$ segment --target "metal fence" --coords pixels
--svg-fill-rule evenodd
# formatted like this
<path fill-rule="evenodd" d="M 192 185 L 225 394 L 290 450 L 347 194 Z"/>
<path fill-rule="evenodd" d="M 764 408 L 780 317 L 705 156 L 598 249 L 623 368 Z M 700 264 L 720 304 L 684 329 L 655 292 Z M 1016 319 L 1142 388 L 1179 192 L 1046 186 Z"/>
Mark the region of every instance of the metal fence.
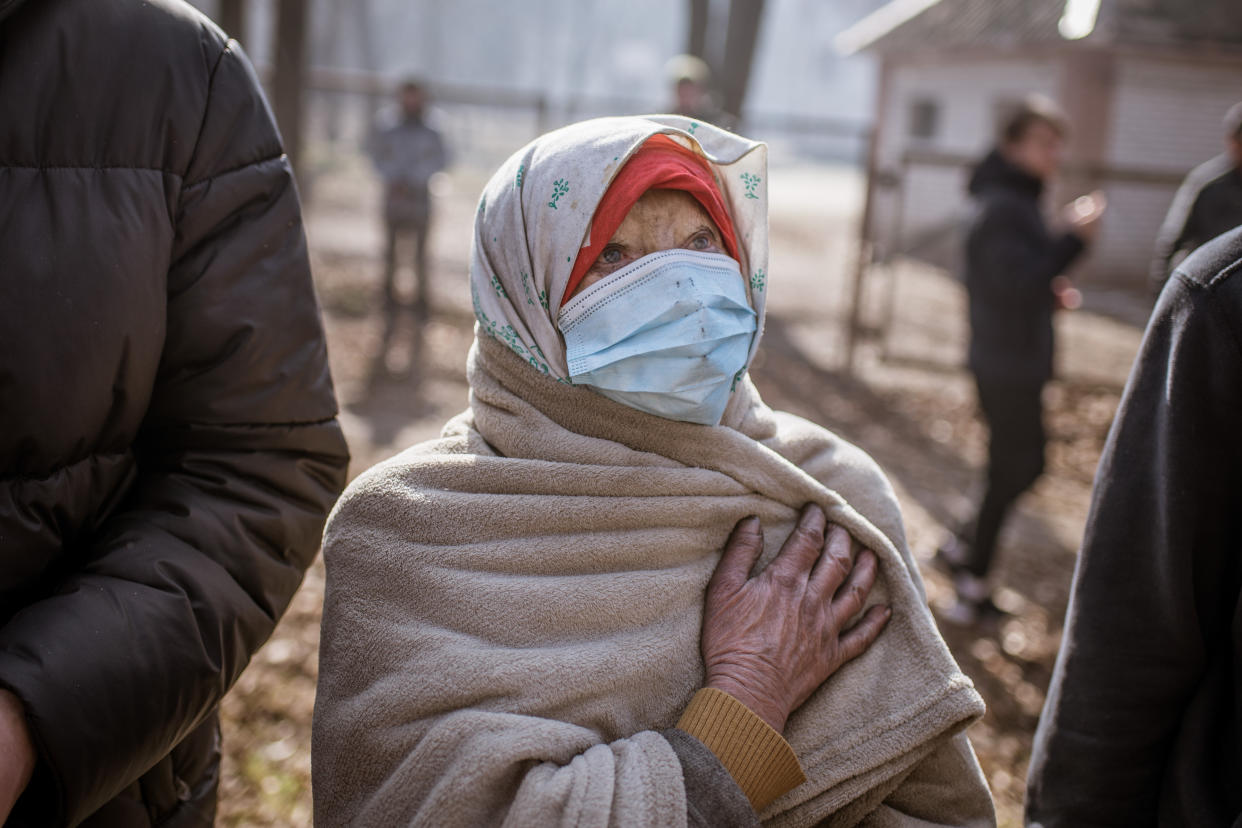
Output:
<path fill-rule="evenodd" d="M 429 84 L 435 121 L 451 147 L 457 163 L 492 169 L 512 152 L 541 133 L 575 121 L 598 116 L 636 114 L 664 111 L 668 102 L 636 98 L 584 97 L 558 101 L 538 92 L 502 88 Z M 308 74 L 305 143 L 348 151 L 363 147 L 377 113 L 392 100 L 394 89 L 389 79 L 373 73 L 313 67 Z M 778 156 L 840 163 L 863 164 L 870 137 L 869 123 L 808 115 L 759 112 L 743 120 L 737 131 L 770 143 Z"/>

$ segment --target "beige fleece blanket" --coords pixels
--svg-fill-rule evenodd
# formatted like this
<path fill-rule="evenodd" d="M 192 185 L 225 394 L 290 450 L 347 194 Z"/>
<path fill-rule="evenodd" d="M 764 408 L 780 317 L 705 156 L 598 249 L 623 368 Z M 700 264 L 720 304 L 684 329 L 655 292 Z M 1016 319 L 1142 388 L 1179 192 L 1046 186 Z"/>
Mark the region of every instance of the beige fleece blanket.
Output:
<path fill-rule="evenodd" d="M 789 721 L 786 733 L 809 778 L 760 815 L 768 825 L 993 824 L 992 804 L 962 729 L 984 711 L 982 701 L 944 646 L 928 611 L 892 490 L 874 463 L 858 449 L 810 422 L 765 408 L 747 379 L 717 428 L 659 419 L 545 377 L 499 342 L 480 337 L 470 359 L 471 409 L 448 424 L 442 438 L 414 447 L 356 479 L 330 517 L 324 549 L 328 573 L 313 751 L 316 821 L 321 825 L 683 826 L 686 818 L 680 763 L 658 730 L 672 727 L 703 678 L 699 639 L 704 590 L 731 527 L 749 513 L 763 519 L 766 564 L 785 540 L 803 503 L 813 501 L 880 557 L 881 576 L 872 598 L 894 608 L 888 627 L 868 652 L 836 673 Z"/>

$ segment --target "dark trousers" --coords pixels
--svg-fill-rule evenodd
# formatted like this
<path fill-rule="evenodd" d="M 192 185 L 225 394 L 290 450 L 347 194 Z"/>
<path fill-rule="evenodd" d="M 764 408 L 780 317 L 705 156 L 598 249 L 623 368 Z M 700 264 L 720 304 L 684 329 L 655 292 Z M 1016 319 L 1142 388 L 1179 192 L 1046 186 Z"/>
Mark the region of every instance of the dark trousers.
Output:
<path fill-rule="evenodd" d="M 430 299 L 429 276 L 427 265 L 427 241 L 430 221 L 425 220 L 412 222 L 395 222 L 390 220 L 386 224 L 386 235 L 384 285 L 384 296 L 386 311 L 392 315 L 399 306 L 395 285 L 396 273 L 398 266 L 398 247 L 409 241 L 413 246 L 413 266 L 416 283 L 415 309 L 421 315 L 430 314 Z"/>
<path fill-rule="evenodd" d="M 991 565 L 998 536 L 1007 513 L 1016 499 L 1031 486 L 1043 471 L 1046 439 L 1042 419 L 1042 381 L 1019 381 L 976 376 L 976 383 L 980 405 L 989 429 L 987 488 L 974 523 L 967 569 L 978 577 L 985 577 Z"/>

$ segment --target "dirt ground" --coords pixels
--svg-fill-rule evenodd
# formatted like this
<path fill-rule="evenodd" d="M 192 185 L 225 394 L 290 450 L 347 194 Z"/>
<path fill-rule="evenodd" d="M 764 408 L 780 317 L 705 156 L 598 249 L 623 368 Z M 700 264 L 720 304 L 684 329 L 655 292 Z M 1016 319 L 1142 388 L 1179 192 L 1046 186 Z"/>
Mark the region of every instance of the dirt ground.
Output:
<path fill-rule="evenodd" d="M 967 518 L 978 494 L 986 434 L 976 415 L 972 383 L 960 367 L 965 342 L 964 299 L 960 286 L 941 270 L 908 262 L 868 282 L 869 318 L 880 319 L 890 306 L 892 322 L 884 341 L 865 344 L 851 374 L 841 370 L 853 229 L 862 183 L 853 169 L 786 165 L 771 169 L 772 245 L 769 316 L 763 346 L 752 373 L 768 404 L 800 414 L 841 434 L 870 452 L 891 476 L 902 503 L 911 547 L 924 565 L 947 531 Z M 1088 290 L 1087 309 L 1059 319 L 1060 378 L 1048 388 L 1049 470 L 1019 505 L 1004 534 L 995 578 L 1008 619 L 978 630 L 942 625 L 946 640 L 987 701 L 989 713 L 969 731 L 995 796 L 1002 826 L 1018 826 L 1031 740 L 1057 651 L 1067 594 L 1098 456 L 1141 334 L 1143 303 L 1122 295 Z M 306 221 L 345 430 L 353 453 L 351 476 L 413 443 L 430 437 L 466 404 L 465 357 L 473 336 L 466 276 L 470 230 L 482 173 L 457 170 L 440 186 L 432 255 L 437 313 L 420 331 L 404 319 L 386 336 L 378 301 L 380 241 L 375 183 L 361 162 L 345 160 L 321 171 Z M 219 815 L 220 825 L 302 826 L 311 823 L 310 742 L 324 569 L 317 562 L 271 640 L 224 701 L 225 756 Z M 945 576 L 923 565 L 929 599 L 935 611 L 952 601 Z"/>

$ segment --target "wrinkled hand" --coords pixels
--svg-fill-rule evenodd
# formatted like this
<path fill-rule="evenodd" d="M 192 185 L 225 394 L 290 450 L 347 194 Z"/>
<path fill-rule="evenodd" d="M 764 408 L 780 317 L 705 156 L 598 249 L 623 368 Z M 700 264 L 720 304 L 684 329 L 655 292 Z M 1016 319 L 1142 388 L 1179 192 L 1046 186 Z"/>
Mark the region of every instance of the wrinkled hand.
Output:
<path fill-rule="evenodd" d="M 0 689 L 0 825 L 6 821 L 12 808 L 27 785 L 33 772 L 35 763 L 35 753 L 26 724 L 23 707 L 19 699 L 11 691 Z"/>
<path fill-rule="evenodd" d="M 764 546 L 758 517 L 745 518 L 735 527 L 707 589 L 701 642 L 706 674 L 705 685 L 731 694 L 780 733 L 789 715 L 841 666 L 865 651 L 877 637 L 892 613 L 887 607 L 874 606 L 849 630 L 845 626 L 863 607 L 876 578 L 878 563 L 873 552 L 864 549 L 852 562 L 852 539 L 843 528 L 828 525 L 822 509 L 812 504 L 804 508 L 797 525 L 774 560 L 755 578 L 748 577 Z"/>

